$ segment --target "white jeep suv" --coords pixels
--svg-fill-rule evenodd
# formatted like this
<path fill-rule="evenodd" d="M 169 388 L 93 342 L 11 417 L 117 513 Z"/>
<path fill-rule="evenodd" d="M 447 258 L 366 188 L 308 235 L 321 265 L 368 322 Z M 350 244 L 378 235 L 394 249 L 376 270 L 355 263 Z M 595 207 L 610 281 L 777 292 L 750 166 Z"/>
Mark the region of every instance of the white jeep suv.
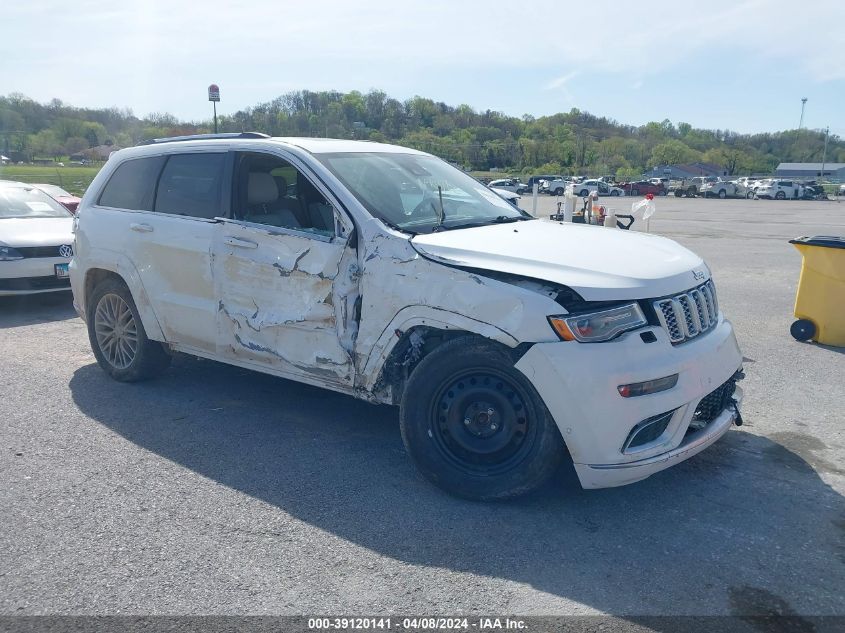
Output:
<path fill-rule="evenodd" d="M 668 239 L 646 234 L 538 220 L 511 205 L 473 179 L 434 156 L 398 146 L 345 140 L 276 138 L 248 133 L 167 139 L 114 153 L 91 185 L 79 208 L 71 273 L 75 307 L 87 324 L 93 352 L 104 371 L 119 381 L 148 379 L 166 368 L 172 351 L 184 352 L 400 407 L 401 433 L 409 454 L 427 479 L 455 494 L 479 500 L 512 496 L 534 489 L 566 458 L 571 458 L 584 488 L 599 488 L 637 481 L 692 456 L 721 437 L 739 417 L 741 355 L 730 323 L 721 315 L 709 269 L 699 257 Z"/>

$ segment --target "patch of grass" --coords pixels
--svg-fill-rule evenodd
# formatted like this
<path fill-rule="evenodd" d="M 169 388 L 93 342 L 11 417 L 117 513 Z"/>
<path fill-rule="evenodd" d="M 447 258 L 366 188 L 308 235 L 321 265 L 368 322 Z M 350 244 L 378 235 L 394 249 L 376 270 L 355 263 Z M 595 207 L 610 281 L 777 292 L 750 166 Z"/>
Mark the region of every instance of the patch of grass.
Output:
<path fill-rule="evenodd" d="M 74 195 L 81 196 L 99 171 L 100 166 L 79 166 L 65 167 L 26 165 L 0 166 L 0 179 L 17 181 L 29 183 L 46 183 L 58 185 Z"/>

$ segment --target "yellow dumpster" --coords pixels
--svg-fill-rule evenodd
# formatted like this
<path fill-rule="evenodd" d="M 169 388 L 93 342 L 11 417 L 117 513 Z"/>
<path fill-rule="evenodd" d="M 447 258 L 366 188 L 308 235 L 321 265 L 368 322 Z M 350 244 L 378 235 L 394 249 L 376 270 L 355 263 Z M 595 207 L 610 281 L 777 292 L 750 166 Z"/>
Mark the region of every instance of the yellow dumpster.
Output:
<path fill-rule="evenodd" d="M 800 237 L 789 241 L 802 253 L 803 261 L 794 310 L 796 319 L 789 330 L 794 338 L 801 341 L 812 340 L 822 344 L 845 347 L 845 238 L 832 236 Z"/>

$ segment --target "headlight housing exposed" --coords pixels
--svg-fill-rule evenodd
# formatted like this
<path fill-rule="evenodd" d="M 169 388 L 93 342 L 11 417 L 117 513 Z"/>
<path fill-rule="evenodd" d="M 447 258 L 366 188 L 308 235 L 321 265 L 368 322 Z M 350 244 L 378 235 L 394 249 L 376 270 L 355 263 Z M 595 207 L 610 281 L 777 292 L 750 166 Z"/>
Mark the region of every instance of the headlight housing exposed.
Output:
<path fill-rule="evenodd" d="M 549 322 L 560 338 L 567 341 L 592 342 L 601 342 L 611 340 L 624 332 L 636 329 L 647 325 L 647 321 L 638 303 L 630 303 L 610 309 L 589 313 L 555 316 L 549 317 Z"/>
<path fill-rule="evenodd" d="M 13 248 L 4 245 L 0 245 L 0 261 L 10 261 L 23 259 L 23 255 L 18 251 Z"/>

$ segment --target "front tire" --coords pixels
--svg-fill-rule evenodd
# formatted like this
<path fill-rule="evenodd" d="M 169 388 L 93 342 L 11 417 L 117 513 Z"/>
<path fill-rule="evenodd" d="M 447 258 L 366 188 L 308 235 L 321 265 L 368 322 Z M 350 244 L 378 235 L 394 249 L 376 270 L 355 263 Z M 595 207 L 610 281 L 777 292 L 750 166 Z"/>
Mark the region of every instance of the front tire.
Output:
<path fill-rule="evenodd" d="M 613 197 L 618 197 L 620 194 L 618 190 L 612 190 L 610 194 Z"/>
<path fill-rule="evenodd" d="M 557 196 L 562 196 L 564 193 L 564 189 L 562 188 L 557 188 L 556 190 L 555 188 L 554 195 Z"/>
<path fill-rule="evenodd" d="M 400 406 L 400 428 L 406 450 L 424 476 L 436 485 L 454 495 L 475 500 L 503 499 L 524 494 L 538 487 L 556 470 L 565 454 L 565 447 L 557 426 L 531 383 L 515 368 L 507 350 L 481 338 L 466 336 L 448 341 L 427 355 L 413 371 L 405 388 Z"/>
<path fill-rule="evenodd" d="M 720 190 L 719 189 L 718 196 L 721 199 L 725 199 L 727 196 L 726 190 L 722 190 L 724 189 Z"/>
<path fill-rule="evenodd" d="M 779 200 L 783 200 L 787 197 L 786 196 L 785 192 L 781 191 L 778 191 L 775 196 L 775 199 Z"/>
<path fill-rule="evenodd" d="M 99 365 L 112 378 L 121 382 L 134 382 L 148 379 L 159 374 L 169 365 L 171 358 L 160 343 L 149 339 L 146 334 L 137 308 L 129 290 L 121 281 L 110 279 L 96 286 L 88 302 L 87 324 L 90 344 Z"/>
<path fill-rule="evenodd" d="M 583 198 L 583 197 L 587 197 L 589 195 L 589 191 L 586 189 L 584 189 L 580 191 L 579 196 Z"/>

